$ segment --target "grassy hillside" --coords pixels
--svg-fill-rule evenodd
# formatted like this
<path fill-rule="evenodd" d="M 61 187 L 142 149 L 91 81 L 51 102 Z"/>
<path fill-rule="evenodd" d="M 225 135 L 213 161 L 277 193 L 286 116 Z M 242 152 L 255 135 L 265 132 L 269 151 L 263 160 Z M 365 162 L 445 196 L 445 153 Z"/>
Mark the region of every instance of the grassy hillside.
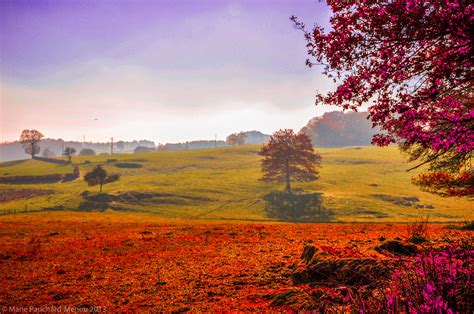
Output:
<path fill-rule="evenodd" d="M 283 185 L 265 183 L 258 180 L 261 176 L 258 152 L 261 146 L 245 146 L 241 147 L 188 151 L 178 151 L 108 156 L 94 156 L 74 157 L 73 162 L 79 166 L 82 176 L 97 164 L 102 164 L 110 172 L 120 173 L 122 177 L 120 181 L 104 186 L 104 192 L 114 195 L 105 206 L 120 211 L 150 213 L 167 218 L 269 220 L 262 197 L 273 190 L 283 190 Z M 409 168 L 396 147 L 381 148 L 373 147 L 347 147 L 343 148 L 317 149 L 323 157 L 320 180 L 312 183 L 299 183 L 294 186 L 309 191 L 322 192 L 324 196 L 324 206 L 335 211 L 335 219 L 339 221 L 402 221 L 429 214 L 432 221 L 473 219 L 472 203 L 465 199 L 443 198 L 422 192 L 410 183 L 410 178 L 417 173 L 404 171 Z M 13 209 L 22 210 L 27 206 L 28 210 L 56 209 L 90 211 L 99 210 L 90 204 L 81 195 L 82 191 L 98 192 L 98 187 L 89 187 L 82 178 L 66 183 L 20 185 L 6 184 L 0 185 L 0 191 L 20 194 L 16 199 L 0 202 L 0 211 Z M 27 161 L 0 163 L 0 176 L 29 175 L 68 173 L 72 171 L 72 165 L 58 165 L 29 160 Z M 32 191 L 21 197 L 23 189 L 46 190 L 50 192 L 37 196 Z M 117 162 L 106 162 L 113 157 Z"/>

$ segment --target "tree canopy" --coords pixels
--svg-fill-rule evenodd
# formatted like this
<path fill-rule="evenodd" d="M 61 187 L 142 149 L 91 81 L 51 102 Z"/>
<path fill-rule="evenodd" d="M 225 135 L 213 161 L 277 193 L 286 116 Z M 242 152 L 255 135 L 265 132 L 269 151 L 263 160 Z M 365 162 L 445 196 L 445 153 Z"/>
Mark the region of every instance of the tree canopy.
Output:
<path fill-rule="evenodd" d="M 33 129 L 31 130 L 26 129 L 24 130 L 23 130 L 20 136 L 20 141 L 25 149 L 25 153 L 30 154 L 34 159 L 35 155 L 36 155 L 40 153 L 40 148 L 38 143 L 39 143 L 44 136 L 41 132 L 38 131 Z"/>
<path fill-rule="evenodd" d="M 106 184 L 114 182 L 119 180 L 120 176 L 119 174 L 108 174 L 106 170 L 104 169 L 99 165 L 95 166 L 93 170 L 84 175 L 84 180 L 87 182 L 89 186 L 93 186 L 100 185 L 100 189 L 99 193 L 102 193 L 102 188 L 104 184 Z"/>
<path fill-rule="evenodd" d="M 474 138 L 473 86 L 472 80 L 474 47 L 472 39 L 474 5 L 468 0 L 438 1 L 344 1 L 328 0 L 334 15 L 330 19 L 332 29 L 328 32 L 318 25 L 309 31 L 296 17 L 292 17 L 295 27 L 304 30 L 309 57 L 307 66 L 324 65 L 324 73 L 338 84 L 337 89 L 327 94 L 317 94 L 316 102 L 354 110 L 368 104 L 369 119 L 387 133 L 374 135 L 373 143 L 382 146 L 397 142 L 409 155 L 411 161 L 417 161 L 419 165 L 428 164 L 428 171 L 414 180 L 429 191 L 448 196 L 474 196 L 474 175 L 471 166 Z"/>
<path fill-rule="evenodd" d="M 263 175 L 262 180 L 268 182 L 286 182 L 285 192 L 291 193 L 291 181 L 308 182 L 313 181 L 319 178 L 318 173 L 315 168 L 321 162 L 321 156 L 314 152 L 310 138 L 306 135 L 302 133 L 296 134 L 291 129 L 287 129 L 277 131 L 272 135 L 268 144 L 264 145 L 262 149 L 259 153 L 263 158 L 261 164 Z"/>
<path fill-rule="evenodd" d="M 66 147 L 63 153 L 63 155 L 67 157 L 69 161 L 70 164 L 72 161 L 72 156 L 76 154 L 76 149 L 73 147 Z"/>

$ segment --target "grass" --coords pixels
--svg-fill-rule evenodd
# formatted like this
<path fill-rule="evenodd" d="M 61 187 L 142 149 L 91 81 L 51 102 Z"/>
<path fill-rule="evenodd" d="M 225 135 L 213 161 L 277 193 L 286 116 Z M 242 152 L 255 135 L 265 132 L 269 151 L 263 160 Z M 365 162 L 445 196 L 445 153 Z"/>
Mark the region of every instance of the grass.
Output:
<path fill-rule="evenodd" d="M 57 174 L 64 174 L 72 172 L 73 169 L 71 165 L 61 165 L 34 160 L 21 160 L 17 161 L 4 162 L 0 163 L 0 176 L 19 176 L 34 175 Z"/>
<path fill-rule="evenodd" d="M 118 195 L 128 192 L 150 193 L 153 197 L 124 201 L 114 201 L 107 205 L 119 211 L 152 214 L 158 217 L 171 218 L 218 220 L 249 220 L 270 221 L 262 197 L 273 190 L 283 190 L 283 185 L 265 183 L 258 180 L 261 176 L 258 152 L 260 145 L 187 151 L 179 151 L 107 156 L 79 156 L 73 158 L 73 163 L 79 166 L 82 176 L 98 164 L 102 164 L 107 171 L 122 174 L 121 180 L 104 186 L 104 192 Z M 472 205 L 467 199 L 444 198 L 423 192 L 411 184 L 410 179 L 417 172 L 405 172 L 409 167 L 396 147 L 379 148 L 375 147 L 347 147 L 337 148 L 317 149 L 323 157 L 320 180 L 309 183 L 295 183 L 295 187 L 314 192 L 323 192 L 324 206 L 333 210 L 337 221 L 347 222 L 376 221 L 409 221 L 429 214 L 432 222 L 473 220 Z M 40 210 L 55 208 L 67 210 L 77 210 L 84 201 L 80 194 L 86 190 L 96 194 L 99 187 L 89 187 L 81 178 L 68 183 L 17 185 L 0 185 L 0 189 L 26 188 L 55 190 L 55 194 L 39 196 L 28 199 L 23 198 L 1 203 L 0 210 L 23 210 L 26 203 L 28 210 Z M 0 163 L 0 176 L 21 175 L 34 175 L 72 172 L 72 165 L 57 165 L 31 160 Z M 111 158 L 121 162 L 140 164 L 142 168 L 120 168 L 106 161 Z M 403 206 L 394 201 L 406 197 L 417 198 L 410 206 Z M 58 212 L 47 213 L 54 217 Z M 424 208 L 415 208 L 420 204 Z"/>

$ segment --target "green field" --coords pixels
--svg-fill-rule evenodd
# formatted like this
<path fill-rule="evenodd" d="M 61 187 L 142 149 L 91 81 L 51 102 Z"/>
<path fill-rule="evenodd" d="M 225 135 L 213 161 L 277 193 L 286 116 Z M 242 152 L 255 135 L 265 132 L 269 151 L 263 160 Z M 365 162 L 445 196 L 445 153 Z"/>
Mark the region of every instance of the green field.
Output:
<path fill-rule="evenodd" d="M 265 211 L 265 202 L 262 197 L 273 190 L 282 190 L 284 185 L 264 183 L 258 180 L 261 176 L 258 152 L 261 146 L 241 146 L 243 147 L 184 151 L 177 151 L 107 156 L 82 156 L 73 158 L 73 163 L 80 167 L 81 178 L 68 183 L 40 184 L 0 184 L 0 190 L 18 189 L 30 189 L 53 190 L 54 194 L 21 198 L 0 203 L 0 213 L 11 210 L 45 210 L 51 210 L 50 214 L 54 216 L 56 210 L 92 211 L 97 209 L 88 207 L 81 193 L 86 190 L 97 194 L 99 187 L 90 187 L 82 180 L 82 176 L 96 164 L 103 164 L 107 171 L 122 174 L 121 180 L 104 186 L 104 192 L 120 196 L 107 203 L 108 210 L 155 214 L 165 218 L 264 220 L 274 220 Z M 473 219 L 472 202 L 459 198 L 444 198 L 423 192 L 411 184 L 410 179 L 417 172 L 405 172 L 410 167 L 396 147 L 381 148 L 373 147 L 317 148 L 323 158 L 320 180 L 309 183 L 295 183 L 293 187 L 300 188 L 307 192 L 323 192 L 324 206 L 334 211 L 334 221 L 405 221 L 429 214 L 431 221 L 458 221 Z M 72 173 L 72 165 L 59 165 L 30 160 L 0 163 L 0 176 L 38 175 Z M 107 162 L 111 157 L 121 162 L 137 164 L 142 168 L 118 168 L 115 162 Z M 400 200 L 407 197 L 414 201 L 410 206 L 400 204 Z"/>

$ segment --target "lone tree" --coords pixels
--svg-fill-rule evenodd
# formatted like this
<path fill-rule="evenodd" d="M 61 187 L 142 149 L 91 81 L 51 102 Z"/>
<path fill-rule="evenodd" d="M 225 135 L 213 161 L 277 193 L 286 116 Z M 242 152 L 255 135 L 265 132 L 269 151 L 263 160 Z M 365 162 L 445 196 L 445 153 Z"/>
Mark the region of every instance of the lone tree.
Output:
<path fill-rule="evenodd" d="M 39 143 L 44 136 L 42 133 L 36 130 L 31 130 L 25 129 L 27 130 L 23 130 L 20 137 L 20 141 L 25 149 L 25 153 L 30 154 L 32 157 L 33 160 L 35 156 L 36 155 L 40 153 L 40 147 L 38 143 Z"/>
<path fill-rule="evenodd" d="M 92 171 L 85 174 L 84 179 L 88 184 L 89 186 L 93 186 L 100 185 L 100 189 L 99 193 L 102 193 L 102 186 L 105 184 L 111 183 L 119 180 L 120 176 L 119 174 L 107 174 L 106 170 L 104 169 L 99 165 L 97 165 Z"/>
<path fill-rule="evenodd" d="M 322 157 L 314 151 L 309 137 L 302 133 L 296 134 L 290 129 L 276 131 L 270 138 L 270 140 L 258 154 L 264 157 L 261 164 L 262 168 L 263 176 L 262 180 L 268 182 L 286 182 L 285 192 L 291 193 L 291 181 L 308 182 L 319 179 L 318 172 L 314 167 L 319 166 Z"/>
<path fill-rule="evenodd" d="M 72 161 L 72 156 L 76 154 L 76 149 L 73 147 L 66 147 L 63 153 L 63 155 L 67 157 L 69 161 L 70 164 Z"/>
<path fill-rule="evenodd" d="M 336 90 L 327 94 L 317 94 L 316 101 L 321 103 L 340 106 L 344 109 L 356 110 L 363 105 L 372 103 L 368 109 L 371 122 L 387 132 L 373 136 L 373 143 L 382 146 L 397 143 L 409 154 L 410 160 L 419 162 L 416 168 L 427 163 L 428 171 L 413 180 L 424 189 L 445 196 L 474 196 L 474 172 L 472 168 L 472 158 L 474 147 L 473 57 L 474 53 L 473 34 L 474 25 L 472 1 L 463 0 L 441 1 L 428 0 L 424 1 L 345 1 L 327 0 L 333 12 L 330 31 L 326 32 L 319 25 L 308 31 L 296 17 L 291 17 L 295 27 L 304 31 L 310 58 L 306 62 L 308 66 L 323 65 L 325 74 L 339 84 Z"/>

